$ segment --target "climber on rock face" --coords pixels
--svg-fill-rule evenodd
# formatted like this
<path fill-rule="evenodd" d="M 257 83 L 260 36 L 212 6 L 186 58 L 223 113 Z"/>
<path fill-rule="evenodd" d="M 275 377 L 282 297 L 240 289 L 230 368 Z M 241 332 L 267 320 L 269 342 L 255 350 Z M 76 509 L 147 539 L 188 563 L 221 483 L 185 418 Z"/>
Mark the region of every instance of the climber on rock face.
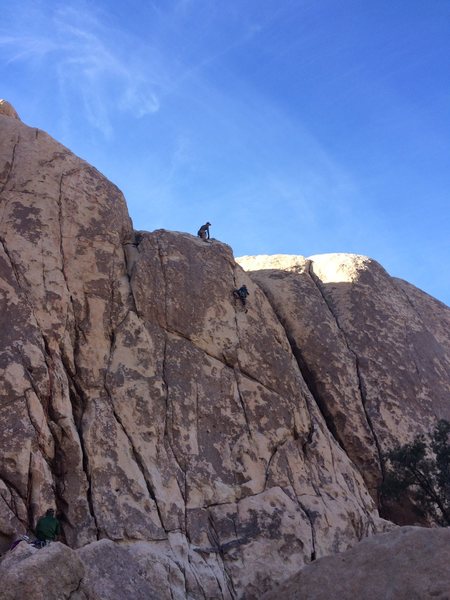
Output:
<path fill-rule="evenodd" d="M 57 518 L 55 517 L 55 513 L 54 509 L 50 508 L 46 511 L 45 516 L 41 517 L 38 521 L 36 527 L 35 533 L 38 540 L 44 544 L 50 541 L 54 541 L 60 532 L 60 524 Z"/>
<path fill-rule="evenodd" d="M 234 297 L 242 302 L 243 307 L 247 306 L 246 305 L 246 299 L 249 294 L 249 292 L 245 284 L 238 289 L 235 289 L 233 292 Z"/>
<path fill-rule="evenodd" d="M 208 222 L 207 223 L 201 226 L 197 234 L 201 239 L 205 240 L 209 240 L 210 238 L 209 228 L 212 224 Z"/>

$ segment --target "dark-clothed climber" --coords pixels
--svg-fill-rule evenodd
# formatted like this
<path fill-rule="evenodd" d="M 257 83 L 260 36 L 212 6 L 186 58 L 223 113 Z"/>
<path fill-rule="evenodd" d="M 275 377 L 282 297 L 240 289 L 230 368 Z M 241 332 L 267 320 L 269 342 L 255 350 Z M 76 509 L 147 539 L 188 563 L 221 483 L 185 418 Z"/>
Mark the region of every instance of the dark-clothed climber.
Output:
<path fill-rule="evenodd" d="M 233 294 L 236 299 L 239 299 L 242 303 L 243 307 L 247 306 L 246 305 L 246 300 L 249 295 L 249 292 L 245 284 L 240 287 L 240 288 L 233 291 Z"/>
<path fill-rule="evenodd" d="M 212 224 L 208 222 L 207 223 L 201 226 L 197 234 L 201 239 L 205 240 L 209 240 L 210 238 L 209 228 Z"/>

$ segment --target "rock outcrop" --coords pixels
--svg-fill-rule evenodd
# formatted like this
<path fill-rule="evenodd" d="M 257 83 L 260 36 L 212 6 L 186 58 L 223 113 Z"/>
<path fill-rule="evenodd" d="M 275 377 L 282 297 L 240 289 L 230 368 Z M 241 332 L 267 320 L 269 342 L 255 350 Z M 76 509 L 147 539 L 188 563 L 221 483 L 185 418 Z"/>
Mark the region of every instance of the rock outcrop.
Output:
<path fill-rule="evenodd" d="M 13 106 L 8 102 L 6 100 L 0 99 L 0 115 L 5 115 L 19 120 L 19 117 Z"/>
<path fill-rule="evenodd" d="M 23 600 L 27 599 L 42 600 L 61 600 L 65 599 L 78 600 L 85 600 L 85 596 L 78 593 L 85 573 L 85 568 L 77 553 L 60 543 L 54 543 L 42 550 L 38 550 L 21 541 L 18 546 L 4 558 L 0 564 L 0 595 L 3 600 Z"/>
<path fill-rule="evenodd" d="M 272 256 L 244 257 L 237 259 L 267 295 L 286 332 L 305 379 L 333 435 L 358 467 L 374 497 L 382 478 L 383 466 L 380 456 L 395 444 L 408 442 L 419 433 L 428 433 L 438 418 L 450 419 L 450 309 L 406 282 L 390 277 L 378 263 L 366 257 L 344 254 L 330 254 L 306 258 L 295 256 Z"/>
<path fill-rule="evenodd" d="M 376 600 L 391 598 L 397 600 L 448 600 L 450 596 L 450 571 L 448 567 L 450 559 L 450 529 L 427 529 L 416 527 L 404 527 L 392 532 L 374 536 L 361 542 L 350 550 L 338 555 L 325 557 L 303 568 L 295 577 L 264 595 L 261 600 L 327 600 L 337 598 L 341 600 Z"/>
<path fill-rule="evenodd" d="M 344 550 L 388 525 L 377 516 L 376 489 L 381 477 L 380 450 L 387 439 L 425 429 L 434 415 L 448 416 L 445 381 L 431 403 L 427 389 L 437 374 L 448 375 L 448 310 L 406 284 L 397 284 L 396 308 L 407 313 L 397 328 L 405 326 L 412 310 L 424 316 L 405 329 L 403 352 L 399 341 L 387 359 L 363 344 L 394 333 L 382 320 L 391 318 L 385 272 L 363 259 L 343 258 L 345 264 L 362 264 L 360 281 L 380 307 L 368 318 L 355 282 L 340 286 L 323 283 L 328 260 L 318 257 L 297 269 L 278 267 L 248 274 L 234 261 L 230 247 L 218 242 L 207 243 L 189 234 L 163 231 L 134 232 L 121 192 L 98 172 L 40 130 L 27 127 L 8 112 L 0 111 L 0 415 L 2 426 L 0 433 L 0 539 L 6 544 L 14 534 L 32 528 L 47 506 L 56 505 L 62 522 L 63 538 L 83 562 L 83 585 L 75 590 L 73 600 L 124 597 L 152 588 L 159 598 L 258 598 L 270 587 L 319 557 Z M 247 313 L 231 293 L 244 282 L 250 291 Z M 419 353 L 418 344 L 426 339 L 435 354 Z M 415 409 L 417 426 L 414 430 L 409 410 Z M 125 586 L 125 568 L 135 589 Z M 105 595 L 105 572 L 110 579 L 110 592 Z M 435 320 L 428 307 L 441 311 Z"/>

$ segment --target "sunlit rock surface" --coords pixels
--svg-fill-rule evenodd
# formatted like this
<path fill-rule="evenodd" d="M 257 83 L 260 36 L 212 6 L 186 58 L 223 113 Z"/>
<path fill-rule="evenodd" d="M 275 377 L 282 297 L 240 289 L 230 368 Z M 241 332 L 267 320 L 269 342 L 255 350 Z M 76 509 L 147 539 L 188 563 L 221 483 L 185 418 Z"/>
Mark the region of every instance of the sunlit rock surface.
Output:
<path fill-rule="evenodd" d="M 48 506 L 57 506 L 65 541 L 84 562 L 85 589 L 75 590 L 80 598 L 96 599 L 112 580 L 117 597 L 138 596 L 138 590 L 153 586 L 161 598 L 254 598 L 316 558 L 343 550 L 387 526 L 376 510 L 376 486 L 380 479 L 378 421 L 386 433 L 405 414 L 406 423 L 397 426 L 402 435 L 413 432 L 406 400 L 414 404 L 421 431 L 437 409 L 429 405 L 424 378 L 409 370 L 409 347 L 405 340 L 405 363 L 396 363 L 391 379 L 404 370 L 425 395 L 421 406 L 405 392 L 393 402 L 391 390 L 381 387 L 374 401 L 376 378 L 364 380 L 363 356 L 372 357 L 372 348 L 362 353 L 364 317 L 351 317 L 351 311 L 365 310 L 353 295 L 344 304 L 356 341 L 350 344 L 336 314 L 330 314 L 332 288 L 324 292 L 319 281 L 327 259 L 315 258 L 313 269 L 296 256 L 306 276 L 277 267 L 277 276 L 287 289 L 305 286 L 301 293 L 291 290 L 285 316 L 276 295 L 257 273 L 246 273 L 234 260 L 230 247 L 219 242 L 207 243 L 191 235 L 161 230 L 150 233 L 133 231 L 122 193 L 96 170 L 45 134 L 0 111 L 0 418 L 0 539 L 4 546 L 15 533 L 32 528 Z M 430 299 L 442 313 L 442 322 L 425 326 L 445 349 L 447 309 Z M 428 305 L 424 295 L 403 283 L 403 296 L 422 313 Z M 245 282 L 250 292 L 247 313 L 231 292 Z M 305 310 L 317 315 L 306 334 L 303 316 Z M 439 368 L 445 376 L 448 355 L 441 349 Z M 127 573 L 135 588 L 119 588 Z M 443 396 L 436 396 L 444 417 L 448 409 Z M 383 323 L 381 315 L 375 316 L 370 331 Z M 383 387 L 389 383 L 387 367 L 382 367 Z M 373 288 L 381 302 L 384 290 Z M 400 360 L 399 346 L 391 359 Z"/>
<path fill-rule="evenodd" d="M 7 101 L 3 99 L 0 99 L 0 115 L 3 115 L 15 118 L 15 119 L 19 119 L 19 117 L 13 106 Z"/>
<path fill-rule="evenodd" d="M 244 257 L 237 259 L 267 296 L 285 330 L 306 382 L 332 433 L 359 469 L 374 497 L 382 477 L 380 455 L 397 442 L 404 443 L 419 433 L 428 432 L 439 418 L 450 419 L 450 309 L 446 306 L 406 282 L 390 277 L 378 263 L 366 257 L 348 254 L 327 254 L 307 258 L 287 255 Z"/>

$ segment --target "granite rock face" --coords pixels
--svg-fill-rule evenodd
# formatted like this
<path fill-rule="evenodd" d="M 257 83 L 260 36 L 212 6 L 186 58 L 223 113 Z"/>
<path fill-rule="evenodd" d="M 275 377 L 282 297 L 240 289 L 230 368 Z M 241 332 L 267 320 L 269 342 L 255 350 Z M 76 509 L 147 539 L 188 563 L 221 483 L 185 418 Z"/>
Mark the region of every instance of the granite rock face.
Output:
<path fill-rule="evenodd" d="M 237 259 L 266 294 L 286 332 L 305 379 L 333 435 L 359 469 L 374 498 L 382 476 L 381 454 L 398 442 L 405 443 L 419 433 L 428 433 L 439 418 L 450 420 L 450 309 L 446 306 L 406 282 L 390 277 L 378 263 L 366 257 L 346 254 L 330 254 L 306 258 L 288 255 L 247 257 Z"/>
<path fill-rule="evenodd" d="M 85 600 L 86 596 L 78 594 L 84 574 L 84 566 L 81 560 L 74 551 L 60 543 L 55 543 L 41 550 L 34 549 L 25 542 L 20 542 L 18 546 L 5 557 L 0 564 L 0 597 L 4 600 L 23 600 L 27 599 L 42 600 Z"/>
<path fill-rule="evenodd" d="M 448 567 L 450 559 L 450 528 L 432 529 L 413 527 L 403 527 L 392 532 L 374 536 L 361 542 L 349 550 L 339 555 L 325 557 L 305 567 L 293 578 L 263 595 L 262 600 L 329 600 L 334 597 L 343 600 L 376 600 L 391 598 L 397 600 L 448 600 L 450 596 L 450 571 Z"/>
<path fill-rule="evenodd" d="M 73 600 L 124 597 L 148 590 L 159 598 L 259 598 L 265 591 L 316 558 L 344 550 L 388 525 L 377 514 L 375 489 L 380 478 L 379 445 L 369 410 L 381 410 L 385 424 L 390 410 L 361 398 L 361 352 L 349 346 L 336 318 L 332 317 L 316 281 L 308 280 L 309 292 L 302 297 L 290 292 L 294 310 L 318 311 L 306 342 L 301 317 L 295 326 L 282 315 L 276 296 L 255 273 L 247 274 L 234 260 L 230 247 L 216 241 L 207 243 L 191 235 L 160 230 L 151 233 L 134 231 L 121 192 L 98 172 L 40 130 L 27 127 L 12 115 L 0 111 L 0 448 L 0 541 L 4 547 L 13 535 L 31 528 L 48 506 L 56 506 L 62 522 L 63 539 L 83 563 L 83 584 L 74 590 Z M 420 293 L 402 283 L 417 311 L 426 312 L 427 302 Z M 245 282 L 250 292 L 247 313 L 231 292 Z M 426 326 L 443 345 L 447 334 L 444 321 Z M 423 428 L 434 411 L 423 409 Z M 336 356 L 326 353 L 327 343 L 334 344 Z M 327 375 L 326 365 L 335 365 L 336 373 Z M 293 274 L 277 270 L 279 280 Z M 294 288 L 305 281 L 296 275 Z M 347 359 L 337 360 L 344 348 Z"/>
<path fill-rule="evenodd" d="M 5 115 L 19 120 L 19 117 L 13 106 L 7 101 L 3 99 L 0 99 L 0 115 Z"/>

